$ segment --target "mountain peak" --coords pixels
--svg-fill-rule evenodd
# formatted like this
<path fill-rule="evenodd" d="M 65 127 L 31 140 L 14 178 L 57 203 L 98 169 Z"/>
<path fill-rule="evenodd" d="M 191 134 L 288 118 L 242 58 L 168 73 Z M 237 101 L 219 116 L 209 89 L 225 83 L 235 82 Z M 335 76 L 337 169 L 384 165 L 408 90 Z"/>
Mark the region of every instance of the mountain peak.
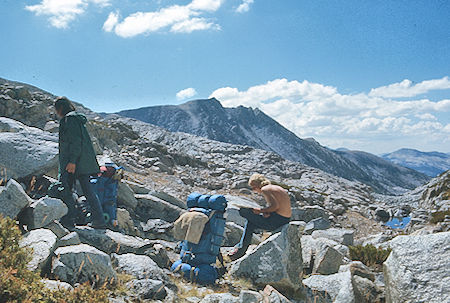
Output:
<path fill-rule="evenodd" d="M 259 109 L 242 106 L 232 108 L 223 106 L 216 98 L 194 100 L 178 105 L 147 107 L 143 109 L 128 110 L 117 113 L 123 116 L 136 119 L 165 128 L 171 131 L 188 133 L 214 140 L 234 144 L 245 145 L 264 150 L 274 152 L 286 159 L 302 163 L 350 180 L 357 180 L 370 185 L 376 190 L 382 192 L 387 192 L 394 187 L 402 187 L 412 189 L 429 179 L 425 176 L 412 170 L 399 167 L 374 155 L 342 153 L 331 150 L 321 145 L 313 139 L 302 139 L 297 136 Z M 387 176 L 385 180 L 379 180 L 384 172 Z M 401 179 L 399 175 L 407 175 Z M 372 166 L 376 166 L 375 170 Z"/>

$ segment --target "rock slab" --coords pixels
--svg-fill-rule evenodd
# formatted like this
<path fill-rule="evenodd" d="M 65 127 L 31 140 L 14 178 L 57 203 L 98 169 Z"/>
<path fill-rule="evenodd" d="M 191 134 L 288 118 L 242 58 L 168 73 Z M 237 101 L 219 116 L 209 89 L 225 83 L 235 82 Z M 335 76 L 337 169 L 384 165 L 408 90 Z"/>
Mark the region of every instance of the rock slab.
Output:
<path fill-rule="evenodd" d="M 38 173 L 41 173 L 57 166 L 58 158 L 57 159 L 58 150 L 57 135 L 46 132 L 34 127 L 30 127 L 12 119 L 0 117 L 0 144 L 2 152 L 0 154 L 0 165 L 7 169 L 8 176 L 15 178 L 19 178 Z"/>
<path fill-rule="evenodd" d="M 268 284 L 272 285 L 278 289 L 285 289 L 291 291 L 297 291 L 301 286 L 301 280 L 303 268 L 301 242 L 301 237 L 305 222 L 293 221 L 283 227 L 282 231 L 273 235 L 260 244 L 257 248 L 240 259 L 232 263 L 230 271 L 232 275 L 251 279 L 255 284 L 264 286 Z"/>
<path fill-rule="evenodd" d="M 40 199 L 31 203 L 29 207 L 25 209 L 23 219 L 23 223 L 28 226 L 29 229 L 35 229 L 43 227 L 49 224 L 54 220 L 58 220 L 67 214 L 68 210 L 67 206 L 59 199 L 52 198 L 48 197 L 44 197 Z"/>
<path fill-rule="evenodd" d="M 20 247 L 27 247 L 33 249 L 32 257 L 31 261 L 27 265 L 29 269 L 35 271 L 39 271 L 45 268 L 48 264 L 50 260 L 50 257 L 54 250 L 56 245 L 57 240 L 57 236 L 51 231 L 47 229 L 37 229 L 31 231 L 24 235 L 20 242 Z"/>
<path fill-rule="evenodd" d="M 386 303 L 407 302 L 426 302 L 431 303 L 450 302 L 450 268 L 449 264 L 450 256 L 450 232 L 442 232 L 433 234 L 417 236 L 398 236 L 389 242 L 392 250 L 390 255 L 383 265 L 386 289 Z"/>
<path fill-rule="evenodd" d="M 11 218 L 15 218 L 23 208 L 30 204 L 32 201 L 25 192 L 22 187 L 18 182 L 12 179 L 5 186 L 0 187 L 0 214 Z"/>
<path fill-rule="evenodd" d="M 54 258 L 52 262 L 52 274 L 61 281 L 71 284 L 89 282 L 98 285 L 102 285 L 106 283 L 114 284 L 117 280 L 117 276 L 112 266 L 110 257 L 105 253 L 87 244 L 78 244 L 80 245 L 67 246 L 56 249 Z"/>

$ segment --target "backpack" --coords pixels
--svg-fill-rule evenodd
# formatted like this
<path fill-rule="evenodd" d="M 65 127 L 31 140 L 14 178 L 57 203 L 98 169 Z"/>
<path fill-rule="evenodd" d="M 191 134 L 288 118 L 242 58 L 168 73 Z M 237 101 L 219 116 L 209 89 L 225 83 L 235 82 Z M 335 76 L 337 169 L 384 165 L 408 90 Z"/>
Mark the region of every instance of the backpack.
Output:
<path fill-rule="evenodd" d="M 201 195 L 197 193 L 191 193 L 186 200 L 190 211 L 200 212 L 208 216 L 209 219 L 205 226 L 199 242 L 197 244 L 189 242 L 185 240 L 180 243 L 180 259 L 172 265 L 172 271 L 178 271 L 182 273 L 184 277 L 191 281 L 206 284 L 213 284 L 217 278 L 224 273 L 224 269 L 223 260 L 220 251 L 222 245 L 225 237 L 225 225 L 226 221 L 224 217 L 224 213 L 227 205 L 227 199 L 222 195 Z M 222 269 L 217 269 L 215 265 L 217 258 L 222 265 Z"/>
<path fill-rule="evenodd" d="M 215 266 L 208 264 L 201 264 L 196 267 L 191 265 L 187 263 L 183 263 L 182 260 L 177 260 L 179 261 L 174 262 L 170 269 L 174 272 L 180 272 L 183 278 L 192 282 L 202 284 L 214 284 L 217 279 L 218 279 L 219 275 L 218 271 Z"/>
<path fill-rule="evenodd" d="M 117 226 L 117 200 L 118 186 L 120 181 L 123 177 L 123 168 L 118 166 L 113 163 L 106 163 L 105 165 L 100 167 L 100 172 L 97 176 L 91 177 L 90 181 L 99 200 L 103 210 L 103 214 L 105 219 L 105 222 L 114 225 L 112 226 Z"/>

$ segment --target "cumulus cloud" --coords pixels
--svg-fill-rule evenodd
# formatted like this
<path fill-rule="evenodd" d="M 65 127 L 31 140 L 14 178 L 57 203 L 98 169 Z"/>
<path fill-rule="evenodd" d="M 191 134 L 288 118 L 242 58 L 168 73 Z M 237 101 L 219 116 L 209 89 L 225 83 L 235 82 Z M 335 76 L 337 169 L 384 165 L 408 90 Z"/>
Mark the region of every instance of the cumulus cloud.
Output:
<path fill-rule="evenodd" d="M 87 7 L 91 4 L 96 5 L 101 7 L 105 7 L 110 5 L 110 0 L 42 0 L 39 4 L 31 5 L 26 6 L 25 9 L 34 13 L 38 16 L 47 16 L 51 25 L 57 28 L 67 28 L 71 22 L 81 15 L 85 14 Z"/>
<path fill-rule="evenodd" d="M 103 26 L 104 31 L 114 31 L 118 36 L 126 38 L 132 37 L 143 34 L 147 34 L 159 31 L 164 29 L 169 28 L 171 32 L 182 33 L 190 33 L 194 31 L 214 29 L 212 30 L 219 30 L 220 26 L 210 19 L 203 17 L 204 14 L 215 12 L 221 7 L 223 0 L 194 0 L 186 5 L 173 5 L 162 8 L 158 11 L 146 12 L 137 12 L 130 15 L 125 18 L 120 22 L 117 13 L 110 14 Z"/>
<path fill-rule="evenodd" d="M 117 12 L 111 12 L 108 17 L 103 26 L 103 30 L 107 32 L 111 32 L 117 24 L 118 23 L 119 15 Z"/>
<path fill-rule="evenodd" d="M 415 146 L 419 148 L 426 149 L 433 145 L 435 149 L 450 150 L 450 129 L 449 125 L 450 109 L 450 99 L 434 101 L 427 99 L 396 100 L 392 96 L 395 92 L 386 90 L 385 94 L 373 93 L 376 89 L 371 90 L 370 93 L 341 94 L 336 87 L 305 81 L 289 81 L 285 79 L 275 79 L 266 83 L 250 87 L 242 91 L 232 87 L 223 87 L 214 91 L 210 97 L 214 97 L 221 101 L 225 107 L 234 107 L 240 105 L 258 108 L 301 137 L 313 137 L 323 144 L 336 148 L 342 146 L 376 152 L 383 152 L 406 146 Z M 407 95 L 414 96 L 420 91 L 429 91 L 433 89 L 445 89 L 448 76 L 441 79 L 424 81 L 418 84 L 409 86 L 415 93 L 397 90 L 396 96 L 403 98 Z M 384 87 L 395 87 L 395 83 Z"/>
<path fill-rule="evenodd" d="M 180 100 L 184 100 L 192 97 L 198 94 L 194 88 L 185 88 L 187 89 L 180 90 L 176 95 L 177 99 Z"/>
<path fill-rule="evenodd" d="M 250 5 L 253 4 L 254 0 L 243 0 L 243 2 L 236 8 L 236 12 L 240 13 L 244 13 L 249 11 L 250 9 Z"/>
<path fill-rule="evenodd" d="M 450 89 L 450 80 L 447 76 L 440 79 L 436 79 L 423 81 L 419 83 L 415 84 L 410 80 L 406 79 L 398 83 L 394 83 L 389 85 L 376 88 L 372 89 L 369 94 L 371 96 L 385 97 L 388 98 L 412 97 L 427 93 L 432 90 L 439 90 Z"/>
<path fill-rule="evenodd" d="M 174 24 L 171 28 L 171 32 L 184 33 L 190 33 L 194 31 L 211 29 L 220 30 L 220 25 L 216 24 L 213 22 L 208 21 L 207 19 L 201 18 L 193 18 Z"/>

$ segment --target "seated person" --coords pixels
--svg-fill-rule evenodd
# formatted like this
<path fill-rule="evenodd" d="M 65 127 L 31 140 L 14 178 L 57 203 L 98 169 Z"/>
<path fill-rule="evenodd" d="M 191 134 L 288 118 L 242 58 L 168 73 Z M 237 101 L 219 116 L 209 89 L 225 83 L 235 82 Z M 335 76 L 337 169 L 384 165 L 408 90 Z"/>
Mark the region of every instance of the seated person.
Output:
<path fill-rule="evenodd" d="M 251 188 L 256 192 L 263 195 L 269 207 L 264 208 L 241 208 L 239 212 L 241 216 L 247 219 L 242 237 L 239 243 L 235 246 L 235 250 L 229 255 L 232 261 L 244 256 L 251 242 L 252 236 L 255 229 L 261 229 L 269 231 L 272 231 L 288 223 L 289 223 L 292 212 L 290 198 L 286 190 L 277 185 L 272 185 L 269 180 L 260 174 L 253 174 L 250 178 L 248 183 Z"/>

